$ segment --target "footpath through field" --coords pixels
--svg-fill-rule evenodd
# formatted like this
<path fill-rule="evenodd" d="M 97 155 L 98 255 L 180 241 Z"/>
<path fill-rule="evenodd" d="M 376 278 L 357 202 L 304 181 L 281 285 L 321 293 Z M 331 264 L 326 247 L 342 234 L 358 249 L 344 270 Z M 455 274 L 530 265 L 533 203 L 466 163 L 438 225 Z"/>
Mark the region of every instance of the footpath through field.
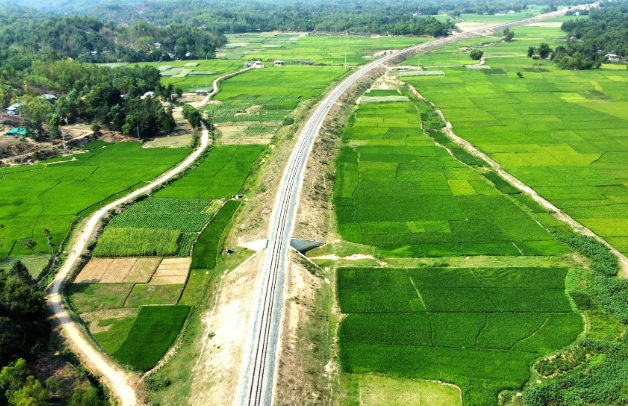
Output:
<path fill-rule="evenodd" d="M 417 45 L 379 59 L 363 67 L 348 77 L 333 89 L 319 105 L 305 125 L 286 167 L 271 218 L 271 225 L 264 263 L 258 280 L 252 305 L 251 322 L 246 340 L 244 360 L 242 368 L 236 406 L 271 406 L 273 402 L 279 338 L 283 305 L 283 296 L 287 253 L 294 224 L 305 165 L 314 140 L 330 108 L 349 87 L 367 73 L 385 62 L 398 63 L 414 53 L 430 51 L 455 42 L 512 28 L 563 15 L 567 9 L 554 12 L 515 22 L 501 24 L 440 39 Z"/>
<path fill-rule="evenodd" d="M 134 406 L 137 402 L 134 388 L 128 381 L 126 372 L 119 368 L 102 353 L 86 335 L 82 328 L 71 316 L 65 308 L 61 290 L 64 282 L 79 260 L 88 242 L 98 227 L 101 218 L 110 210 L 122 203 L 127 202 L 140 195 L 148 192 L 155 187 L 167 181 L 183 171 L 197 159 L 209 144 L 209 136 L 207 128 L 202 124 L 202 134 L 199 147 L 175 168 L 165 173 L 147 185 L 103 207 L 91 216 L 85 226 L 76 236 L 76 241 L 64 263 L 49 288 L 48 302 L 53 311 L 53 317 L 61 324 L 66 337 L 80 353 L 106 381 L 110 389 L 120 400 L 122 406 Z"/>
<path fill-rule="evenodd" d="M 198 109 L 202 108 L 208 103 L 212 96 L 213 96 L 219 91 L 218 84 L 220 81 L 239 74 L 251 69 L 253 67 L 249 67 L 239 71 L 227 74 L 220 77 L 214 80 L 212 84 L 213 89 L 207 95 L 202 101 L 195 103 L 191 103 L 191 105 Z"/>

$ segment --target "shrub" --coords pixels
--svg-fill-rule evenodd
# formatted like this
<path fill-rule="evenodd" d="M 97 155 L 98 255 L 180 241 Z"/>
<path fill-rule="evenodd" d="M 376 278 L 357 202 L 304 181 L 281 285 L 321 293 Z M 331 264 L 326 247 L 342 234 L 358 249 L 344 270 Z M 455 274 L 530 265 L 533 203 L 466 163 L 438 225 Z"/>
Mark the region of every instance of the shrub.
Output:
<path fill-rule="evenodd" d="M 479 60 L 481 59 L 483 55 L 483 51 L 478 49 L 475 49 L 470 52 L 470 56 L 472 60 Z"/>

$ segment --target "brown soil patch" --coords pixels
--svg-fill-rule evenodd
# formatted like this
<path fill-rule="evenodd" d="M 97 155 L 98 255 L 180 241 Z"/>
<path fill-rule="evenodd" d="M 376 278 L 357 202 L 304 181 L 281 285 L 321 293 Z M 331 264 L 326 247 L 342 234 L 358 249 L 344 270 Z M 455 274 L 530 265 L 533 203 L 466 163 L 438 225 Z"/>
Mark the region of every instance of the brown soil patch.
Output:
<path fill-rule="evenodd" d="M 247 136 L 246 133 L 247 126 L 235 125 L 216 125 L 216 126 L 220 132 L 220 145 L 266 145 L 270 143 L 274 133 L 273 128 L 270 128 L 266 134 L 257 134 L 253 136 Z"/>
<path fill-rule="evenodd" d="M 162 260 L 162 261 L 150 280 L 150 284 L 156 284 L 160 285 L 171 284 L 185 284 L 192 259 L 190 258 L 171 258 Z"/>
<path fill-rule="evenodd" d="M 114 259 L 111 265 L 107 269 L 107 270 L 100 280 L 101 283 L 122 283 L 133 267 L 137 259 L 135 258 L 120 258 L 118 259 Z"/>
<path fill-rule="evenodd" d="M 114 309 L 108 309 L 85 313 L 80 314 L 80 318 L 89 328 L 90 333 L 94 334 L 108 330 L 112 325 L 104 326 L 98 326 L 99 320 L 114 319 L 136 316 L 139 312 L 139 308 L 116 308 Z"/>
<path fill-rule="evenodd" d="M 461 23 L 456 23 L 456 25 L 463 33 L 466 32 L 473 31 L 493 26 L 497 24 L 497 22 L 483 23 L 467 22 L 463 22 Z"/>
<path fill-rule="evenodd" d="M 327 367 L 330 359 L 328 350 L 322 351 L 318 348 L 329 346 L 325 339 L 329 333 L 329 326 L 326 318 L 319 316 L 328 312 L 324 305 L 325 301 L 320 299 L 319 294 L 326 288 L 324 279 L 314 276 L 302 264 L 298 254 L 292 251 L 287 272 L 281 340 L 277 376 L 275 402 L 277 406 L 327 405 L 330 401 L 333 370 Z"/>
<path fill-rule="evenodd" d="M 97 283 L 101 281 L 101 279 L 113 262 L 113 259 L 101 258 L 94 258 L 89 261 L 81 271 L 77 277 L 74 282 L 77 283 Z"/>
<path fill-rule="evenodd" d="M 164 269 L 189 269 L 193 258 L 187 257 L 183 258 L 167 258 L 162 260 L 157 270 Z"/>
<path fill-rule="evenodd" d="M 161 258 L 138 258 L 133 267 L 123 280 L 123 282 L 128 283 L 147 283 L 150 279 L 161 260 Z"/>
<path fill-rule="evenodd" d="M 234 403 L 237 394 L 245 344 L 248 329 L 250 322 L 250 308 L 254 293 L 255 284 L 265 255 L 265 249 L 224 277 L 217 302 L 213 310 L 203 315 L 204 324 L 202 345 L 195 369 L 194 378 L 189 397 L 191 406 L 220 405 L 229 405 Z"/>

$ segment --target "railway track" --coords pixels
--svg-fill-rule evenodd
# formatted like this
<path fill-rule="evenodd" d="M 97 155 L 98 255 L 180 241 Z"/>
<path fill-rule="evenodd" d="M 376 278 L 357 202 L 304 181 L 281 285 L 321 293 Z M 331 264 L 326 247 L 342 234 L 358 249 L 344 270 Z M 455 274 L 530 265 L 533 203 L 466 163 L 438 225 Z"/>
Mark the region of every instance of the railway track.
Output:
<path fill-rule="evenodd" d="M 263 267 L 257 283 L 253 301 L 251 322 L 246 340 L 244 359 L 236 401 L 236 406 L 269 406 L 273 404 L 273 396 L 275 381 L 276 361 L 280 330 L 287 252 L 290 242 L 290 235 L 293 229 L 299 194 L 303 178 L 303 173 L 310 150 L 328 112 L 341 95 L 353 84 L 367 73 L 384 63 L 392 60 L 397 62 L 415 53 L 430 51 L 455 42 L 528 24 L 544 19 L 563 15 L 567 10 L 562 10 L 527 19 L 498 25 L 436 40 L 414 46 L 376 60 L 363 67 L 345 79 L 325 97 L 307 123 L 290 158 L 284 173 L 271 219 L 271 228 Z"/>

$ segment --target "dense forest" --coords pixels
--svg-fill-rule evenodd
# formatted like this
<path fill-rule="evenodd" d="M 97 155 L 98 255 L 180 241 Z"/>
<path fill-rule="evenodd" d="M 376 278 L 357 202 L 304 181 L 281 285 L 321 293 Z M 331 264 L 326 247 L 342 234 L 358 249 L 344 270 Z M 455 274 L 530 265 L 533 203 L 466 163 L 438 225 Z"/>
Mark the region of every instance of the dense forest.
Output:
<path fill-rule="evenodd" d="M 88 384 L 83 387 L 68 387 L 67 384 L 54 377 L 49 378 L 44 385 L 30 374 L 26 362 L 39 353 L 47 351 L 50 329 L 46 307 L 45 294 L 31 277 L 26 267 L 20 262 L 16 262 L 9 270 L 0 269 L 0 406 L 46 406 L 50 405 L 77 406 L 101 406 L 105 396 L 95 387 Z"/>
<path fill-rule="evenodd" d="M 52 52 L 86 62 L 109 62 L 122 61 L 126 62 L 155 61 L 175 59 L 204 59 L 212 57 L 215 49 L 227 40 L 223 36 L 204 29 L 174 24 L 162 27 L 138 21 L 128 25 L 106 24 L 98 20 L 84 16 L 54 17 L 34 16 L 24 17 L 15 12 L 8 15 L 0 15 L 0 62 L 16 55 L 46 53 Z"/>
<path fill-rule="evenodd" d="M 553 59 L 558 66 L 567 69 L 589 69 L 599 67 L 601 63 L 605 61 L 605 55 L 610 53 L 624 57 L 628 56 L 628 1 L 607 3 L 603 1 L 598 8 L 591 8 L 589 19 L 583 20 L 573 20 L 563 23 L 562 28 L 569 36 L 568 46 L 564 47 L 557 47 Z"/>
<path fill-rule="evenodd" d="M 447 0 L 443 1 L 425 0 L 393 0 L 384 2 L 375 0 L 316 0 L 293 2 L 278 0 L 260 0 L 256 1 L 238 0 L 166 0 L 142 1 L 136 0 L 121 2 L 109 0 L 86 0 L 82 1 L 60 0 L 11 0 L 12 3 L 54 13 L 84 14 L 106 22 L 127 23 L 140 20 L 159 25 L 178 24 L 210 28 L 213 32 L 230 33 L 281 30 L 288 31 L 309 31 L 367 33 L 384 34 L 390 32 L 399 24 L 409 25 L 426 16 L 445 12 L 455 16 L 464 13 L 490 14 L 512 10 L 524 11 L 529 3 L 519 0 Z M 587 3 L 587 0 L 539 0 L 533 4 L 552 5 L 571 5 Z"/>

